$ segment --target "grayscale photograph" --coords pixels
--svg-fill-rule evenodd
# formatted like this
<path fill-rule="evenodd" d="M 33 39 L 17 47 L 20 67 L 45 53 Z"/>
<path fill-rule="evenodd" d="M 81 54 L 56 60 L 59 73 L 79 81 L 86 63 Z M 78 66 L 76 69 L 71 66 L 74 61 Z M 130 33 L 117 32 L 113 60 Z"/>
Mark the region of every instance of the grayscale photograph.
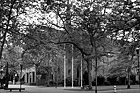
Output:
<path fill-rule="evenodd" d="M 0 0 L 0 93 L 70 93 L 140 93 L 140 0 Z"/>

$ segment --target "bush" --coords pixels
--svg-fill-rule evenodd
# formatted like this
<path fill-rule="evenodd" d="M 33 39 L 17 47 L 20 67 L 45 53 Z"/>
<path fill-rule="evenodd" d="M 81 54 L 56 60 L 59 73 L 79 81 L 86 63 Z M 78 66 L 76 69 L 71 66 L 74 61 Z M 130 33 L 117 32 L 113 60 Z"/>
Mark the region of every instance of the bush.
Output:
<path fill-rule="evenodd" d="M 72 81 L 71 77 L 67 77 L 66 80 L 66 86 L 71 86 L 72 85 Z M 58 85 L 62 85 L 63 87 L 64 83 L 64 79 L 60 81 L 58 81 Z"/>
<path fill-rule="evenodd" d="M 66 78 L 66 84 L 67 86 L 71 86 L 72 84 L 72 79 L 73 78 L 70 77 Z"/>
<path fill-rule="evenodd" d="M 111 76 L 107 78 L 107 82 L 108 80 L 111 84 L 112 85 L 116 85 L 117 83 L 117 76 Z"/>
<path fill-rule="evenodd" d="M 92 81 L 92 86 L 95 86 L 96 84 L 96 82 L 94 81 Z"/>
<path fill-rule="evenodd" d="M 74 81 L 74 86 L 78 86 L 78 80 L 76 78 Z"/>
<path fill-rule="evenodd" d="M 136 76 L 135 75 L 131 75 L 130 78 L 133 82 L 132 84 L 136 84 Z"/>
<path fill-rule="evenodd" d="M 123 77 L 119 77 L 120 85 L 125 85 L 126 83 L 126 77 L 125 76 Z"/>
<path fill-rule="evenodd" d="M 56 82 L 52 80 L 50 81 L 49 82 L 50 86 L 52 86 L 56 85 Z"/>
<path fill-rule="evenodd" d="M 58 81 L 58 85 L 64 86 L 64 80 L 60 80 L 62 81 Z"/>
<path fill-rule="evenodd" d="M 36 83 L 30 83 L 30 85 L 36 85 Z"/>
<path fill-rule="evenodd" d="M 103 85 L 105 81 L 105 78 L 103 76 L 99 76 L 97 77 L 98 85 Z"/>
<path fill-rule="evenodd" d="M 105 79 L 105 77 L 101 76 L 97 76 L 97 85 L 104 85 Z M 92 85 L 95 86 L 96 84 L 96 80 L 95 78 L 93 82 L 92 80 Z"/>
<path fill-rule="evenodd" d="M 106 81 L 105 80 L 104 85 L 111 85 L 111 82 L 110 81 Z"/>
<path fill-rule="evenodd" d="M 66 80 L 66 86 L 72 86 L 72 78 L 71 77 L 67 77 Z M 63 86 L 64 86 L 64 79 L 60 81 L 58 81 L 58 85 Z M 73 82 L 74 86 L 78 86 L 78 80 L 76 78 Z"/>
<path fill-rule="evenodd" d="M 84 85 L 88 85 L 89 83 L 88 72 L 86 70 L 83 75 L 83 83 Z"/>
<path fill-rule="evenodd" d="M 134 84 L 134 83 L 131 79 L 130 82 L 131 85 Z M 127 79 L 126 84 L 128 84 L 128 80 Z"/>
<path fill-rule="evenodd" d="M 97 84 L 99 85 L 103 85 L 105 81 L 105 78 L 102 76 L 97 76 Z M 93 82 L 92 80 L 92 85 L 96 85 L 96 84 L 95 80 L 96 82 L 95 78 Z"/>

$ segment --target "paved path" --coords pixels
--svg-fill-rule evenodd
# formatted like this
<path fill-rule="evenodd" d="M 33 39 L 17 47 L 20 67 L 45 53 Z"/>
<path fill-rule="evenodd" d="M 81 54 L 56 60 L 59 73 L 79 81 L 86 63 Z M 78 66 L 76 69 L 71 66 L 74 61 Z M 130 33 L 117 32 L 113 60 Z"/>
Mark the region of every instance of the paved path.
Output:
<path fill-rule="evenodd" d="M 67 88 L 61 87 L 56 88 L 54 87 L 48 87 L 38 86 L 34 86 L 22 85 L 23 89 L 24 88 L 26 89 L 21 92 L 24 93 L 95 93 L 94 90 L 86 91 L 88 90 L 82 90 L 78 87 L 70 88 L 72 87 L 65 87 Z M 138 86 L 131 86 L 131 89 L 126 89 L 126 86 L 117 86 L 117 93 L 140 93 L 140 89 L 139 91 Z M 113 86 L 99 86 L 98 89 L 98 93 L 113 93 Z M 1 88 L 0 93 L 19 93 L 19 91 L 15 90 L 11 92 L 8 91 L 10 90 L 2 90 Z M 17 87 L 19 88 L 19 85 L 9 85 L 9 87 L 14 87 L 18 88 Z"/>

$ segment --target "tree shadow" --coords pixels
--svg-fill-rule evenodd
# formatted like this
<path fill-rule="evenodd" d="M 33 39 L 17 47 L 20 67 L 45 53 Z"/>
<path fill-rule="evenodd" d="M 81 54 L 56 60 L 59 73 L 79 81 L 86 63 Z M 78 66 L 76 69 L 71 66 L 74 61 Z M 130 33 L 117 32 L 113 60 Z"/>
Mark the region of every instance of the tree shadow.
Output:
<path fill-rule="evenodd" d="M 65 89 L 63 90 L 74 91 L 94 91 L 94 89 L 89 90 L 87 89 Z"/>

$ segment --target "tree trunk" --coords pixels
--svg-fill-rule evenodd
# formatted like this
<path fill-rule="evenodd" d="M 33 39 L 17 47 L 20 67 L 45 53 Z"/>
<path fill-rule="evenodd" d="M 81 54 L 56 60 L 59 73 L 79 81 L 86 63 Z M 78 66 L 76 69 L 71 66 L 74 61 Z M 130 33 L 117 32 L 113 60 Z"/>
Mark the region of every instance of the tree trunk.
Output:
<path fill-rule="evenodd" d="M 47 77 L 47 86 L 50 86 L 49 82 L 50 78 L 50 69 L 49 69 Z"/>
<path fill-rule="evenodd" d="M 9 78 L 8 67 L 8 63 L 7 61 L 6 72 L 6 79 L 5 88 L 8 88 L 9 83 L 8 78 Z"/>
<path fill-rule="evenodd" d="M 131 63 L 129 67 L 128 65 L 128 83 L 127 88 L 130 89 L 130 83 L 131 85 L 130 80 L 131 67 L 132 64 Z M 133 62 L 133 58 L 134 56 L 132 54 L 131 61 L 132 62 Z"/>
<path fill-rule="evenodd" d="M 89 59 L 87 63 L 88 73 L 88 77 L 89 89 L 90 91 L 92 88 L 92 84 L 91 71 L 92 65 L 90 60 Z"/>
<path fill-rule="evenodd" d="M 81 80 L 80 82 L 81 78 L 80 67 L 79 69 L 78 72 L 79 70 L 78 82 L 78 86 L 80 86 L 81 82 Z"/>
<path fill-rule="evenodd" d="M 39 80 L 37 76 L 38 74 L 38 66 L 35 64 L 36 75 L 35 79 L 36 77 L 36 85 L 40 86 L 39 85 Z"/>
<path fill-rule="evenodd" d="M 52 59 L 51 58 L 51 54 L 48 54 L 49 61 L 48 62 L 48 71 L 47 82 L 47 86 L 50 86 L 50 82 L 49 84 L 50 78 L 51 71 L 50 64 Z"/>
<path fill-rule="evenodd" d="M 128 69 L 128 80 L 127 89 L 130 89 L 130 69 Z"/>

